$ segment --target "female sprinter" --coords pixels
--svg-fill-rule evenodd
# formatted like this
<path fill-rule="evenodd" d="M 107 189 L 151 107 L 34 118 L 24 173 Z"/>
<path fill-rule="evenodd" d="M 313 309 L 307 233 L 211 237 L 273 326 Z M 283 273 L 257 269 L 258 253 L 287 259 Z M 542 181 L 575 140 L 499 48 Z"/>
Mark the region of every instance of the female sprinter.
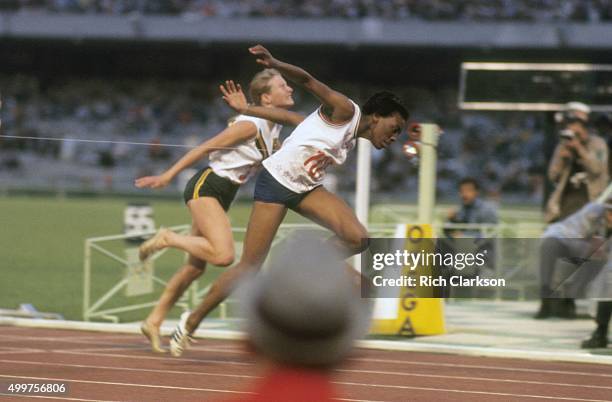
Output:
<path fill-rule="evenodd" d="M 263 160 L 276 151 L 280 144 L 278 136 L 282 126 L 260 118 L 243 115 L 239 115 L 219 134 L 190 151 L 161 175 L 143 177 L 136 180 L 135 185 L 140 188 L 162 188 L 169 184 L 178 173 L 209 155 L 209 164 L 190 179 L 185 189 L 184 199 L 192 218 L 192 227 L 190 235 L 181 235 L 167 229 L 160 229 L 155 236 L 143 243 L 140 248 L 140 259 L 145 260 L 154 253 L 166 247 L 177 248 L 190 254 L 187 262 L 170 279 L 158 303 L 141 325 L 141 330 L 150 342 L 153 351 L 159 353 L 165 352 L 161 345 L 159 329 L 168 312 L 192 282 L 204 272 L 207 262 L 221 267 L 231 265 L 234 260 L 234 244 L 230 222 L 226 214 L 240 185 L 245 182 L 257 172 Z M 255 75 L 250 84 L 249 91 L 253 102 L 261 108 L 279 108 L 285 113 L 275 121 L 296 126 L 303 119 L 302 115 L 285 110 L 293 106 L 292 89 L 277 70 L 265 69 Z"/>
<path fill-rule="evenodd" d="M 189 336 L 209 312 L 224 300 L 245 272 L 259 269 L 266 257 L 278 228 L 286 214 L 287 210 L 291 209 L 331 230 L 336 235 L 330 240 L 347 256 L 362 252 L 367 246 L 367 232 L 350 207 L 338 196 L 328 191 L 321 185 L 327 166 L 344 163 L 350 150 L 355 146 L 358 137 L 368 139 L 378 150 L 391 144 L 402 131 L 408 119 L 408 112 L 399 99 L 390 92 L 381 92 L 372 96 L 361 108 L 346 96 L 330 88 L 299 67 L 277 60 L 261 44 L 248 49 L 264 67 L 277 69 L 285 77 L 309 91 L 320 100 L 321 106 L 301 122 L 283 144 L 281 149 L 263 162 L 264 168 L 258 175 L 254 197 L 254 203 L 246 233 L 242 257 L 239 263 L 226 271 L 216 280 L 198 308 L 191 313 L 183 313 L 170 341 L 171 353 L 179 357 L 189 342 Z M 273 109 L 242 107 L 240 113 L 257 115 L 262 118 L 276 119 L 270 113 Z M 231 82 L 224 98 L 228 100 L 233 90 Z"/>

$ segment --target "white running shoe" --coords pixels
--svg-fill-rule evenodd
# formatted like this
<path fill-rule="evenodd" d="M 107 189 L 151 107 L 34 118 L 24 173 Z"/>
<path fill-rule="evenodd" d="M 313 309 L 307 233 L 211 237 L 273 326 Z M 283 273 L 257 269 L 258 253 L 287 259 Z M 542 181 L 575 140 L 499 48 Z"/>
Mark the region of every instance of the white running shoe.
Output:
<path fill-rule="evenodd" d="M 170 349 L 172 356 L 179 357 L 183 354 L 184 350 L 188 347 L 192 339 L 190 335 L 186 329 L 186 322 L 191 312 L 190 311 L 186 311 L 181 314 L 179 322 L 176 327 L 171 337 L 170 342 Z"/>

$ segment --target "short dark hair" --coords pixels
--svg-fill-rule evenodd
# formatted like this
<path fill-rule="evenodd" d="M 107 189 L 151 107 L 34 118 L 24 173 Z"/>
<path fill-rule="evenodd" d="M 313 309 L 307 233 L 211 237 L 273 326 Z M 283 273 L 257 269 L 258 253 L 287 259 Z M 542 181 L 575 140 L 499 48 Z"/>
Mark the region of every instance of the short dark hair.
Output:
<path fill-rule="evenodd" d="M 479 191 L 480 189 L 480 185 L 478 181 L 474 178 L 470 177 L 466 177 L 462 179 L 461 179 L 458 187 L 460 187 L 465 184 L 471 184 L 474 186 L 475 190 Z"/>
<path fill-rule="evenodd" d="M 362 112 L 366 115 L 377 114 L 383 117 L 391 116 L 395 112 L 399 113 L 407 121 L 409 117 L 409 113 L 401 100 L 394 94 L 388 91 L 381 91 L 371 96 L 365 103 L 362 108 Z"/>

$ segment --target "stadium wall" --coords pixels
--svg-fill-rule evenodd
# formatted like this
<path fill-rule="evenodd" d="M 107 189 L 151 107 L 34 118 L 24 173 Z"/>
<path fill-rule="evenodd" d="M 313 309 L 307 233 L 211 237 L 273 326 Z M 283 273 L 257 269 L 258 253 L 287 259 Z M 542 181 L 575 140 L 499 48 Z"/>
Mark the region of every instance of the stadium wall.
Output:
<path fill-rule="evenodd" d="M 103 39 L 157 41 L 183 41 L 199 43 L 264 41 L 268 43 L 345 45 L 362 46 L 449 47 L 453 48 L 482 47 L 501 49 L 525 48 L 548 49 L 560 48 L 581 49 L 612 49 L 612 24 L 546 23 L 525 23 L 507 22 L 483 23 L 403 21 L 393 21 L 369 18 L 357 21 L 338 19 L 315 20 L 311 19 L 295 20 L 282 18 L 250 19 L 195 18 L 131 15 L 127 16 L 63 15 L 15 13 L 2 15 L 0 19 L 0 30 L 5 37 L 22 38 L 89 39 Z"/>

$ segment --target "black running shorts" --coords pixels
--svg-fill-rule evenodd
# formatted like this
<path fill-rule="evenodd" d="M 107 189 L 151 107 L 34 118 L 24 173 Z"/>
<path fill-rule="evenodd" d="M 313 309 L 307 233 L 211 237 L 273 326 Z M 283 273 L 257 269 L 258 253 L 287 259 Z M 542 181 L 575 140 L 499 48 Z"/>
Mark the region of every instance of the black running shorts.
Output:
<path fill-rule="evenodd" d="M 184 198 L 186 205 L 190 200 L 205 197 L 216 198 L 226 212 L 228 210 L 235 197 L 240 185 L 233 182 L 214 173 L 210 167 L 206 167 L 201 170 L 192 177 L 187 184 L 184 193 Z"/>

